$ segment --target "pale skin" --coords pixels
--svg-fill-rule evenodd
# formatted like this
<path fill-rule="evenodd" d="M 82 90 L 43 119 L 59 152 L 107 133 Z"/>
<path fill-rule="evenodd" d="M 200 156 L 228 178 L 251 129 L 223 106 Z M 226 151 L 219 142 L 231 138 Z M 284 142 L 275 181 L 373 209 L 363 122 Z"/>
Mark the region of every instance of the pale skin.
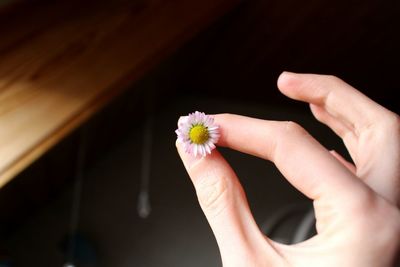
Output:
<path fill-rule="evenodd" d="M 342 139 L 352 158 L 354 164 L 347 161 L 335 152 L 330 152 L 296 123 L 264 120 L 229 114 L 219 114 L 214 116 L 216 123 L 220 126 L 221 134 L 218 146 L 226 147 L 259 157 L 273 162 L 287 180 L 296 188 L 313 201 L 317 223 L 317 236 L 296 245 L 285 245 L 275 242 L 263 235 L 255 222 L 248 205 L 244 191 L 234 171 L 217 150 L 213 150 L 212 154 L 203 158 L 195 158 L 185 153 L 177 143 L 178 151 L 193 183 L 202 209 L 216 238 L 220 251 L 223 267 L 270 266 L 301 266 L 382 267 L 393 266 L 395 259 L 399 252 L 400 242 L 400 121 L 399 116 L 376 103 L 352 87 L 336 77 L 324 75 L 284 73 L 278 78 L 278 88 L 282 93 L 291 98 L 309 103 L 314 116 L 329 127 Z"/>

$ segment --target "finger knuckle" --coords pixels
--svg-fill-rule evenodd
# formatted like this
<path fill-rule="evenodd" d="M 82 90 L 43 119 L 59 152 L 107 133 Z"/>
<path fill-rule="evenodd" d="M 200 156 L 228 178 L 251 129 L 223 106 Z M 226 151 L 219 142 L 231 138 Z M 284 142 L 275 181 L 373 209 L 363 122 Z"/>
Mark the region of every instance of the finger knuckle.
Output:
<path fill-rule="evenodd" d="M 296 122 L 292 121 L 287 121 L 286 120 L 284 129 L 287 134 L 306 134 L 306 130 L 300 125 Z"/>
<path fill-rule="evenodd" d="M 289 151 L 297 147 L 297 141 L 302 140 L 309 135 L 307 132 L 302 126 L 295 122 L 291 121 L 284 121 L 282 125 L 281 124 L 281 128 L 278 132 L 273 146 L 269 153 L 268 158 L 270 158 L 274 161 L 278 161 L 285 157 L 285 151 Z"/>
<path fill-rule="evenodd" d="M 228 204 L 228 179 L 225 177 L 212 178 L 214 177 L 210 178 L 203 179 L 197 184 L 196 189 L 197 196 L 199 201 L 200 205 L 204 211 L 208 213 L 209 215 L 214 216 L 221 212 Z"/>
<path fill-rule="evenodd" d="M 385 123 L 390 130 L 392 132 L 396 132 L 394 133 L 400 134 L 400 116 L 395 113 L 389 111 L 386 117 L 386 120 L 384 120 Z"/>
<path fill-rule="evenodd" d="M 328 75 L 328 79 L 330 79 L 334 81 L 337 81 L 342 82 L 342 79 L 334 75 Z"/>

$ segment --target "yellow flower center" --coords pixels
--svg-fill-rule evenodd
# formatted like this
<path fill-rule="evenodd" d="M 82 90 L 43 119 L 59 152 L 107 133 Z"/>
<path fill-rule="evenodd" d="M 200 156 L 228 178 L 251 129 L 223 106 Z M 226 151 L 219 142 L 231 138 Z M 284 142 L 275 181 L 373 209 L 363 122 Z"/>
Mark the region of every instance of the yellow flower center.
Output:
<path fill-rule="evenodd" d="M 204 144 L 209 138 L 209 132 L 207 128 L 203 125 L 199 124 L 201 125 L 196 125 L 191 128 L 189 134 L 190 139 L 193 143 L 198 144 Z"/>

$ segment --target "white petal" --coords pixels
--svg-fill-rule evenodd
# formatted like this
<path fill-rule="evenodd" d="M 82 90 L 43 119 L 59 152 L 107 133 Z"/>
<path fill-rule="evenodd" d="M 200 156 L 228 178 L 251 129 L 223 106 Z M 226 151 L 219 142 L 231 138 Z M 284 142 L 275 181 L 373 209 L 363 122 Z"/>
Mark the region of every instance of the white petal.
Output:
<path fill-rule="evenodd" d="M 213 143 L 210 141 L 207 143 L 211 150 L 214 149 L 215 149 L 215 147 L 214 143 Z"/>
<path fill-rule="evenodd" d="M 199 145 L 198 150 L 198 154 L 203 157 L 203 146 L 201 145 Z"/>
<path fill-rule="evenodd" d="M 188 120 L 188 116 L 181 116 L 178 121 L 178 127 L 181 127 L 186 124 Z"/>
<path fill-rule="evenodd" d="M 206 150 L 204 145 L 202 145 L 201 148 L 202 152 L 202 156 L 205 157 L 207 155 Z"/>
<path fill-rule="evenodd" d="M 184 149 L 186 153 L 191 153 L 191 147 L 188 143 L 184 143 Z"/>
<path fill-rule="evenodd" d="M 208 144 L 207 142 L 205 145 L 204 144 L 207 153 L 210 154 L 211 154 L 211 149 L 209 145 Z"/>

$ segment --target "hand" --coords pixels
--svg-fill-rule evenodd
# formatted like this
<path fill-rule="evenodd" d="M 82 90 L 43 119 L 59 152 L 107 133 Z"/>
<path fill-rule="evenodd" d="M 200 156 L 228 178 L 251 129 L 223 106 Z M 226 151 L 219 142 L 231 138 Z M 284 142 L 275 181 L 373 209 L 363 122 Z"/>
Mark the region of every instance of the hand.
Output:
<path fill-rule="evenodd" d="M 220 250 L 223 266 L 227 267 L 238 266 L 297 266 L 372 267 L 391 266 L 399 250 L 400 242 L 400 121 L 397 115 L 374 102 L 358 91 L 336 77 L 322 75 L 283 73 L 278 80 L 278 86 L 281 92 L 289 97 L 310 103 L 311 111 L 317 119 L 331 128 L 344 142 L 354 162 L 354 165 L 335 153 L 330 153 L 300 126 L 293 122 L 285 122 L 261 120 L 236 115 L 224 114 L 214 116 L 216 123 L 220 126 L 221 136 L 218 145 L 227 147 L 272 161 L 291 184 L 313 201 L 316 217 L 317 235 L 301 243 L 293 245 L 285 245 L 270 240 L 261 233 L 251 213 L 243 190 L 234 172 L 218 151 L 214 150 L 211 155 L 203 158 L 195 158 L 185 153 L 177 143 L 178 151 L 195 187 L 199 201 L 215 236 Z"/>

